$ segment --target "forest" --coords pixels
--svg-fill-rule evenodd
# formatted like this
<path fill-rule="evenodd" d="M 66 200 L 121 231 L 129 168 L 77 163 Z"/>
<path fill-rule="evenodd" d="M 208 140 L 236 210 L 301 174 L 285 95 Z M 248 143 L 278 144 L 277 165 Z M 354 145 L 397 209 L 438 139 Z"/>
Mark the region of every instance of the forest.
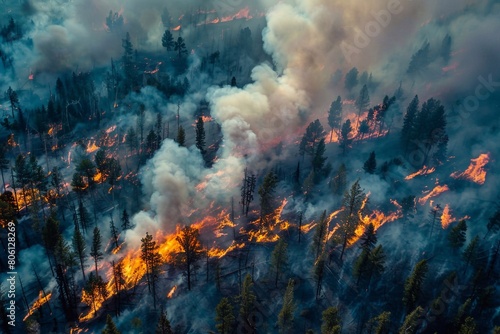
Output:
<path fill-rule="evenodd" d="M 500 179 L 498 175 L 500 83 L 499 57 L 500 1 L 424 1 L 256 0 L 165 1 L 5 0 L 0 15 L 0 325 L 2 333 L 146 333 L 421 334 L 500 334 Z"/>

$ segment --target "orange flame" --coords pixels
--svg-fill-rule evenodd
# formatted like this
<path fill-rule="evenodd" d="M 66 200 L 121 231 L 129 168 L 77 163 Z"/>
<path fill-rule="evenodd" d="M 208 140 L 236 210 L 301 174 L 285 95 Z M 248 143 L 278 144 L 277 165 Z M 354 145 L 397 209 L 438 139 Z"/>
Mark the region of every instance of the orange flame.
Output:
<path fill-rule="evenodd" d="M 177 287 L 175 284 L 167 295 L 167 298 L 172 298 L 177 288 Z"/>
<path fill-rule="evenodd" d="M 459 220 L 471 219 L 470 218 L 469 216 L 465 216 L 459 219 L 456 218 L 452 216 L 452 212 L 449 205 L 450 204 L 446 204 L 443 210 L 443 212 L 441 216 L 441 224 L 443 229 L 444 229 L 448 228 L 450 224 Z"/>
<path fill-rule="evenodd" d="M 179 25 L 173 28 L 171 29 L 174 31 L 179 31 L 181 29 L 181 25 Z"/>
<path fill-rule="evenodd" d="M 426 195 L 422 197 L 418 200 L 419 204 L 424 205 L 429 199 L 437 196 L 449 190 L 449 187 L 446 185 L 437 185 L 435 188 Z"/>
<path fill-rule="evenodd" d="M 29 309 L 29 310 L 27 314 L 23 319 L 23 321 L 26 321 L 30 316 L 34 314 L 34 312 L 38 309 L 44 304 L 46 303 L 51 299 L 52 293 L 46 294 L 41 290 L 39 293 L 39 297 L 38 298 Z"/>
<path fill-rule="evenodd" d="M 472 159 L 470 164 L 468 168 L 462 173 L 456 172 L 452 173 L 451 176 L 456 179 L 463 179 L 468 180 L 481 185 L 485 183 L 486 176 L 487 172 L 484 168 L 490 161 L 490 153 L 485 153 L 480 155 L 478 158 Z"/>
<path fill-rule="evenodd" d="M 88 153 L 92 153 L 98 150 L 99 148 L 96 144 L 96 142 L 94 141 L 89 141 L 88 145 L 87 146 L 86 152 Z"/>
<path fill-rule="evenodd" d="M 436 170 L 435 167 L 429 168 L 424 165 L 422 169 L 405 177 L 405 180 L 410 180 L 416 177 L 416 176 L 427 175 L 432 173 Z"/>

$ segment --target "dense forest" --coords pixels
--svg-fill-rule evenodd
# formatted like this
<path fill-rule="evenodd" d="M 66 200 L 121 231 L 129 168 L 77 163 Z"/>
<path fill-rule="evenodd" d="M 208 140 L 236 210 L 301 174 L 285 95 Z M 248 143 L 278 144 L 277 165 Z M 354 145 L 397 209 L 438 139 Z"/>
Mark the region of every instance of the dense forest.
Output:
<path fill-rule="evenodd" d="M 499 144 L 500 71 L 496 67 L 500 51 L 495 35 L 500 27 L 500 4 L 497 0 L 441 2 L 326 1 L 188 1 L 179 3 L 150 0 L 140 5 L 132 0 L 91 2 L 22 0 L 4 2 L 0 20 L 0 241 L 0 323 L 3 333 L 198 333 L 447 334 L 500 333 L 500 211 L 498 166 Z"/>

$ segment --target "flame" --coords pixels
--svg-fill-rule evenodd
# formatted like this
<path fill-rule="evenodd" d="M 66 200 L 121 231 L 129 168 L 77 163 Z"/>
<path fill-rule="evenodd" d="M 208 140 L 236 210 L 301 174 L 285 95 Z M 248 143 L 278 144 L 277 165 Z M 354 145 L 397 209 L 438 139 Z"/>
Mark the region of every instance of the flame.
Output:
<path fill-rule="evenodd" d="M 355 236 L 349 241 L 350 245 L 358 241 L 365 231 L 367 226 L 370 224 L 373 224 L 375 231 L 388 222 L 392 222 L 402 217 L 402 212 L 399 210 L 395 212 L 390 213 L 387 215 L 382 212 L 378 210 L 374 210 L 370 215 L 363 216 L 361 220 L 362 223 L 357 227 L 355 231 Z"/>
<path fill-rule="evenodd" d="M 175 284 L 167 295 L 167 298 L 172 298 L 177 288 L 177 287 Z"/>
<path fill-rule="evenodd" d="M 462 173 L 455 172 L 451 174 L 451 177 L 458 179 L 463 179 L 471 181 L 480 185 L 484 184 L 485 182 L 487 172 L 484 168 L 490 161 L 490 153 L 485 153 L 480 155 L 478 158 L 472 159 L 470 164 L 468 168 Z"/>
<path fill-rule="evenodd" d="M 98 173 L 94 175 L 93 180 L 94 182 L 98 183 L 102 183 L 104 181 L 104 177 L 102 173 L 100 172 L 98 172 Z"/>
<path fill-rule="evenodd" d="M 208 250 L 208 256 L 210 257 L 214 257 L 221 258 L 228 254 L 230 252 L 236 249 L 240 249 L 244 247 L 246 243 L 236 243 L 233 241 L 231 245 L 228 248 L 224 249 L 220 248 L 216 246 Z"/>
<path fill-rule="evenodd" d="M 292 225 L 287 221 L 282 219 L 281 215 L 282 215 L 283 210 L 287 203 L 287 199 L 285 198 L 277 209 L 266 217 L 266 221 L 270 223 L 266 224 L 263 224 L 260 218 L 249 224 L 259 227 L 257 230 L 251 230 L 247 231 L 241 230 L 242 233 L 248 235 L 248 240 L 260 243 L 275 242 L 279 240 L 278 232 L 288 230 Z"/>
<path fill-rule="evenodd" d="M 312 230 L 317 224 L 317 223 L 313 221 L 313 222 L 310 223 L 305 225 L 302 225 L 301 228 L 300 227 L 302 233 L 306 234 Z"/>
<path fill-rule="evenodd" d="M 437 185 L 435 188 L 426 195 L 422 197 L 418 200 L 419 204 L 424 205 L 429 199 L 437 196 L 449 190 L 449 187 L 446 185 Z"/>
<path fill-rule="evenodd" d="M 115 131 L 117 126 L 115 125 L 112 126 L 104 131 L 108 134 L 109 134 L 114 131 Z"/>
<path fill-rule="evenodd" d="M 86 152 L 88 153 L 92 153 L 98 150 L 99 148 L 96 144 L 96 142 L 94 141 L 89 141 L 88 145 L 87 146 Z"/>
<path fill-rule="evenodd" d="M 181 29 L 181 25 L 179 25 L 173 28 L 171 29 L 174 31 L 179 31 Z"/>
<path fill-rule="evenodd" d="M 443 210 L 443 212 L 441 216 L 441 224 L 443 229 L 444 229 L 448 228 L 450 224 L 457 221 L 462 220 L 470 219 L 471 218 L 467 215 L 463 217 L 458 219 L 452 216 L 452 212 L 450 208 L 449 204 L 446 204 Z"/>
<path fill-rule="evenodd" d="M 432 173 L 436 170 L 435 167 L 429 168 L 424 165 L 422 169 L 405 177 L 405 180 L 410 180 L 416 177 L 417 176 L 423 175 L 427 175 Z"/>
<path fill-rule="evenodd" d="M 28 313 L 27 314 L 23 319 L 23 321 L 26 321 L 30 316 L 34 314 L 34 312 L 42 306 L 42 305 L 46 303 L 51 299 L 52 293 L 46 294 L 45 294 L 43 290 L 40 290 L 38 299 L 37 299 L 29 309 Z"/>

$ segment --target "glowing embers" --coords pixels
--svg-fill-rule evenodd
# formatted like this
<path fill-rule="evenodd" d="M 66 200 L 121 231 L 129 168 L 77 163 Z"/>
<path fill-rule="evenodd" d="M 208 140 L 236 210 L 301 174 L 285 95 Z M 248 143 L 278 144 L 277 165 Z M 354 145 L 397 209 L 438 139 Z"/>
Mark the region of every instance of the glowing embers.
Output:
<path fill-rule="evenodd" d="M 39 292 L 39 296 L 38 298 L 29 309 L 28 313 L 27 314 L 23 319 L 23 321 L 26 321 L 30 316 L 34 314 L 34 312 L 51 299 L 52 293 L 46 294 L 42 290 Z"/>
<path fill-rule="evenodd" d="M 487 172 L 484 168 L 489 162 L 491 157 L 489 153 L 480 154 L 479 158 L 472 159 L 470 164 L 466 170 L 462 173 L 456 172 L 452 173 L 451 176 L 456 179 L 461 179 L 468 180 L 481 185 L 485 183 L 486 176 Z"/>

